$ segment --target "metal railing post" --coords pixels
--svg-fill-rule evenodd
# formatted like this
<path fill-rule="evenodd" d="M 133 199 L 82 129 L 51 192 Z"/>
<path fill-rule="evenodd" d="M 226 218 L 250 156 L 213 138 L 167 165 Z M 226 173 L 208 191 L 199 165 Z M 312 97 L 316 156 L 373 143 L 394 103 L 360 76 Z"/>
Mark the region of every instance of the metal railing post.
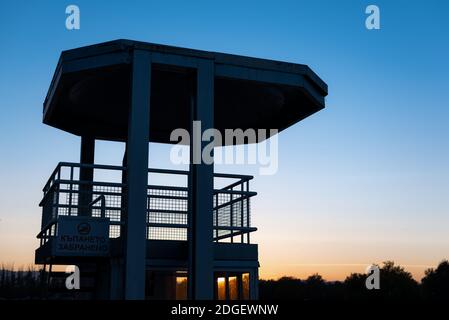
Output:
<path fill-rule="evenodd" d="M 218 206 L 218 198 L 219 194 L 217 193 L 215 196 L 215 202 L 216 206 L 215 213 L 215 237 L 218 238 L 218 229 L 219 224 L 218 219 L 218 213 L 219 209 L 217 208 Z M 216 242 L 220 242 L 219 241 L 217 238 Z"/>
<path fill-rule="evenodd" d="M 242 198 L 240 202 L 241 202 L 240 215 L 241 220 L 240 225 L 242 228 L 244 225 L 244 201 L 243 197 L 244 193 L 244 185 L 242 181 L 241 188 L 242 193 L 241 196 Z M 244 243 L 244 234 L 242 231 L 241 236 L 241 243 Z"/>
<path fill-rule="evenodd" d="M 246 207 L 246 219 L 247 221 L 246 226 L 249 227 L 250 225 L 250 198 L 247 198 Z M 248 232 L 247 235 L 247 243 L 250 244 L 250 232 Z M 249 180 L 247 180 L 246 183 L 246 190 L 249 191 Z"/>
<path fill-rule="evenodd" d="M 230 197 L 231 201 L 230 202 L 230 223 L 231 229 L 233 226 L 233 203 L 232 201 L 234 200 L 233 197 L 235 195 L 231 194 Z M 234 233 L 232 229 L 230 230 L 231 238 L 231 243 L 233 243 L 233 233 Z M 231 192 L 232 191 L 235 189 L 231 188 Z"/>
<path fill-rule="evenodd" d="M 68 215 L 71 216 L 72 206 L 72 201 L 73 183 L 73 175 L 74 167 L 72 166 L 70 166 L 70 184 L 69 191 L 70 189 L 69 198 L 69 204 Z"/>

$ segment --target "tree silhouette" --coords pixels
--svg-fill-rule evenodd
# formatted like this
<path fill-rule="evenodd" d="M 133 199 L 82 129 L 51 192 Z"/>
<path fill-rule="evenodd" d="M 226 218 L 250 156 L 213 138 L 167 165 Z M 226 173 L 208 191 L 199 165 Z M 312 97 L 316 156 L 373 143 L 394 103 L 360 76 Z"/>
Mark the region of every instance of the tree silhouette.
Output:
<path fill-rule="evenodd" d="M 425 276 L 422 280 L 422 286 L 423 294 L 426 299 L 437 300 L 449 300 L 449 263 L 447 260 L 443 260 L 436 269 L 429 268 L 425 272 Z"/>
<path fill-rule="evenodd" d="M 380 282 L 381 290 L 377 290 L 382 293 L 382 298 L 388 300 L 419 299 L 419 288 L 418 283 L 414 280 L 410 272 L 405 271 L 403 267 L 397 266 L 391 261 L 386 261 L 380 271 Z"/>
<path fill-rule="evenodd" d="M 322 277 L 322 276 L 316 273 L 308 277 L 305 281 L 305 293 L 307 298 L 313 300 L 320 300 L 325 298 L 326 296 L 324 288 L 325 288 L 325 282 Z"/>
<path fill-rule="evenodd" d="M 436 269 L 429 269 L 425 271 L 425 276 L 422 280 L 420 285 L 412 278 L 411 274 L 391 261 L 384 262 L 380 270 L 380 290 L 368 290 L 366 286 L 367 275 L 362 273 L 354 273 L 348 276 L 344 282 L 330 282 L 323 279 L 321 275 L 315 273 L 304 280 L 292 277 L 283 277 L 277 280 L 259 280 L 259 298 L 264 301 L 269 299 L 311 301 L 339 301 L 343 300 L 354 301 L 360 300 L 371 301 L 413 301 L 421 298 L 431 300 L 449 301 L 449 261 L 443 260 Z M 0 268 L 0 299 L 41 299 L 46 296 L 42 292 L 44 285 L 43 281 L 47 278 L 44 272 L 33 267 L 14 269 L 14 265 L 7 266 L 3 264 Z M 71 299 L 74 297 L 56 294 L 50 297 L 56 299 Z"/>
<path fill-rule="evenodd" d="M 380 290 L 373 289 L 369 291 L 366 287 L 366 281 L 367 275 L 365 274 L 354 273 L 347 277 L 344 283 L 346 296 L 347 299 L 373 299 L 389 301 L 392 300 L 410 300 L 419 299 L 419 286 L 410 273 L 404 270 L 404 268 L 397 266 L 391 261 L 386 261 L 380 269 Z"/>

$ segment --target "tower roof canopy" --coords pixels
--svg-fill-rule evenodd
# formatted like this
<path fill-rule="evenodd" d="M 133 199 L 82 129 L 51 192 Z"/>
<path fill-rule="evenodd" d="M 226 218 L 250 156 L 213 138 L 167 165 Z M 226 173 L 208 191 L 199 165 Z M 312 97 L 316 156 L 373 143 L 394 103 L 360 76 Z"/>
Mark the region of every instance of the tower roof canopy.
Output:
<path fill-rule="evenodd" d="M 281 131 L 325 107 L 324 98 L 327 94 L 327 85 L 306 65 L 255 58 L 126 40 L 116 40 L 109 42 L 83 47 L 62 52 L 44 103 L 43 122 L 49 125 L 77 135 L 88 135 L 99 139 L 125 141 L 127 136 L 128 114 L 131 98 L 131 77 L 133 49 L 150 51 L 152 64 L 150 120 L 150 142 L 170 143 L 170 133 L 177 128 L 189 129 L 191 93 L 195 91 L 195 69 L 199 62 L 205 59 L 213 61 L 215 70 L 214 93 L 214 127 L 222 132 L 226 129 L 277 129 Z"/>

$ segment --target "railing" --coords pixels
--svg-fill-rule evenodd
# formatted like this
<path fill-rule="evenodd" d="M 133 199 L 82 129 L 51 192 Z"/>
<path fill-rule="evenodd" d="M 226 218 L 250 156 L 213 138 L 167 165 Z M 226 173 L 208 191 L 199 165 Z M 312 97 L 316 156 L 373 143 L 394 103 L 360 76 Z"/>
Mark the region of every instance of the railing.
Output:
<path fill-rule="evenodd" d="M 73 216 L 84 215 L 96 217 L 107 217 L 110 221 L 110 237 L 115 238 L 120 235 L 120 228 L 122 224 L 122 206 L 121 202 L 125 184 L 120 181 L 125 168 L 120 166 L 98 165 L 92 165 L 60 162 L 57 166 L 46 183 L 43 189 L 44 195 L 40 205 L 43 208 L 42 213 L 41 231 L 38 235 L 42 245 L 47 242 L 50 238 L 55 236 L 57 231 L 57 222 L 59 216 Z M 80 180 L 80 172 L 85 169 L 91 170 L 94 177 L 98 175 L 100 180 L 94 181 L 86 181 Z"/>
<path fill-rule="evenodd" d="M 213 176 L 217 178 L 231 179 L 238 180 L 218 190 L 214 188 L 214 195 L 213 199 L 214 203 L 213 217 L 214 225 L 214 240 L 219 241 L 227 238 L 232 243 L 237 235 L 237 242 L 245 243 L 250 243 L 250 233 L 258 229 L 251 227 L 250 218 L 250 198 L 257 193 L 249 191 L 249 181 L 253 178 L 252 176 L 224 174 L 217 173 Z"/>
<path fill-rule="evenodd" d="M 121 166 L 93 165 L 61 162 L 55 169 L 43 189 L 44 195 L 40 204 L 43 208 L 42 215 L 41 231 L 38 236 L 41 240 L 41 246 L 50 238 L 56 235 L 57 230 L 56 225 L 59 216 L 73 216 L 82 215 L 109 218 L 110 224 L 109 238 L 119 238 L 126 213 L 126 168 Z M 149 169 L 148 173 L 151 184 L 148 185 L 147 224 L 147 239 L 187 241 L 189 196 L 188 180 L 189 172 L 180 170 Z M 214 174 L 215 180 L 228 181 L 223 187 L 214 187 L 213 200 L 213 241 L 221 241 L 250 243 L 250 233 L 257 230 L 250 224 L 250 198 L 257 193 L 249 191 L 249 182 L 253 176 L 224 174 Z M 94 181 L 86 181 L 80 180 L 81 170 L 89 170 Z"/>

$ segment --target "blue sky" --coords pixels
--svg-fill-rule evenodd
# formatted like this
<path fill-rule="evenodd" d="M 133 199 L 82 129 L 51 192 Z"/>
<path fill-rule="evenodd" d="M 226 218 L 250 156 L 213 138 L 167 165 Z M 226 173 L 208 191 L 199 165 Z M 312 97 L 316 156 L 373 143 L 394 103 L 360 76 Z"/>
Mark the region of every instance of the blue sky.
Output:
<path fill-rule="evenodd" d="M 253 187 L 259 194 L 254 200 L 252 211 L 253 222 L 259 229 L 254 238 L 260 245 L 261 275 L 267 277 L 290 274 L 302 277 L 314 271 L 320 272 L 330 279 L 339 278 L 350 271 L 362 271 L 365 264 L 391 259 L 407 266 L 418 278 L 426 266 L 437 264 L 449 251 L 449 104 L 447 98 L 449 87 L 449 26 L 447 20 L 449 5 L 446 1 L 253 1 L 2 1 L 0 5 L 0 147 L 2 151 L 0 161 L 0 261 L 32 262 L 40 220 L 39 201 L 42 187 L 58 161 L 77 161 L 79 157 L 79 138 L 42 124 L 42 105 L 61 50 L 123 38 L 307 64 L 329 85 L 325 109 L 280 134 L 279 172 L 273 176 L 257 176 L 257 167 L 217 167 L 217 171 L 256 174 Z M 123 145 L 99 142 L 96 163 L 120 163 Z M 69 31 L 65 28 L 65 7 L 70 4 L 78 5 L 81 12 L 81 30 Z M 365 29 L 365 7 L 370 4 L 379 5 L 381 15 L 381 30 Z M 150 156 L 152 167 L 167 167 L 169 148 L 152 144 Z"/>

